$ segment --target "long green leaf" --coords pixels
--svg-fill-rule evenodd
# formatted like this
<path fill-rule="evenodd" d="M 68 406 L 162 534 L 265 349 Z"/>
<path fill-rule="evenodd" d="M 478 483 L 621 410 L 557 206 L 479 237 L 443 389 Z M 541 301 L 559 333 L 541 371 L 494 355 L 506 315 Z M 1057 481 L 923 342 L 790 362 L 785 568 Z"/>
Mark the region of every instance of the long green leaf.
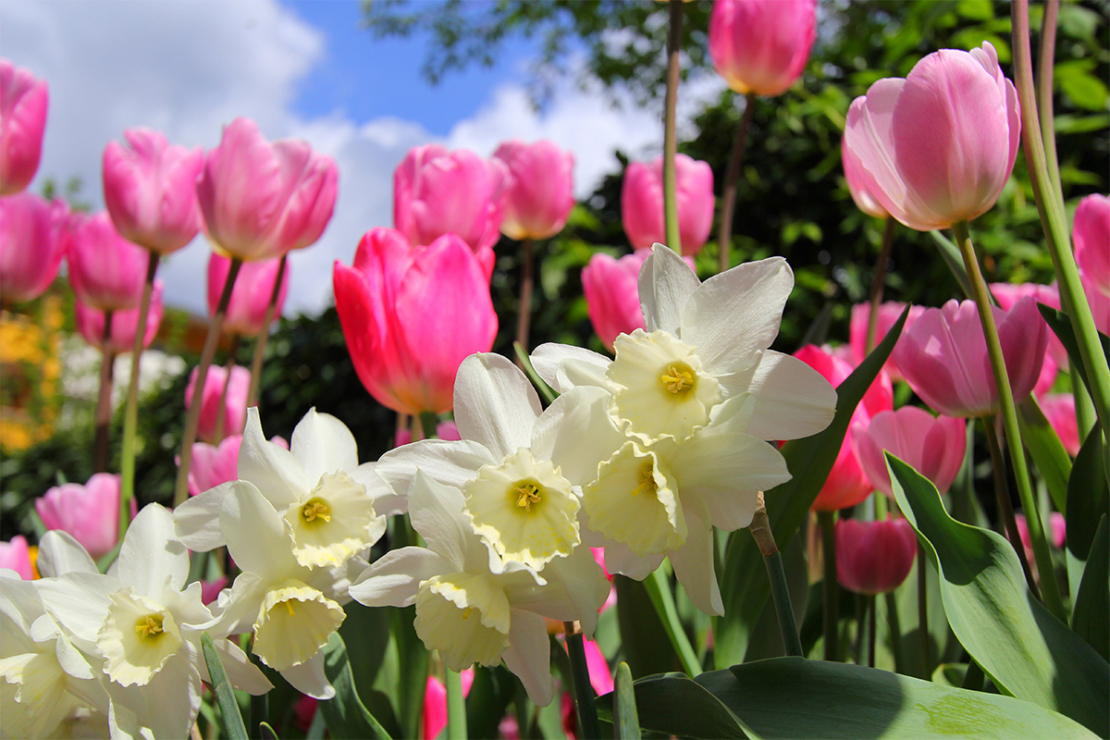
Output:
<path fill-rule="evenodd" d="M 1069 316 L 1061 311 L 1056 310 L 1039 303 L 1038 307 L 1043 317 L 1066 349 L 1072 371 L 1077 374 L 1090 392 L 1090 385 Z M 1110 356 L 1110 338 L 1100 333 L 1099 337 L 1102 345 L 1103 354 Z"/>
<path fill-rule="evenodd" d="M 204 632 L 201 636 L 201 646 L 213 691 L 220 706 L 228 736 L 232 740 L 248 740 L 246 729 L 233 691 L 212 640 L 208 633 Z"/>
<path fill-rule="evenodd" d="M 1068 486 L 1068 507 L 1066 548 L 1068 553 L 1069 581 L 1073 589 L 1073 596 L 1077 594 L 1084 566 L 1087 561 L 1101 517 L 1110 516 L 1110 490 L 1103 462 L 1101 425 L 1096 421 L 1077 455 Z"/>
<path fill-rule="evenodd" d="M 941 595 L 949 623 L 966 650 L 1002 692 L 1067 715 L 1102 736 L 1110 735 L 1110 665 L 1092 648 L 1047 611 L 1029 592 L 1020 564 L 1010 544 L 998 534 L 957 522 L 948 515 L 933 484 L 906 464 L 888 453 L 887 460 L 899 506 L 915 529 L 928 556 L 941 574 Z"/>
<path fill-rule="evenodd" d="M 1072 468 L 1072 463 L 1057 433 L 1040 408 L 1035 397 L 1031 395 L 1018 406 L 1018 418 L 1022 439 L 1044 480 L 1054 504 L 1059 511 L 1066 514 L 1068 483 Z"/>
<path fill-rule="evenodd" d="M 835 417 L 824 431 L 808 438 L 789 442 L 781 449 L 793 479 L 765 493 L 766 506 L 775 539 L 780 551 L 787 547 L 826 480 L 840 450 L 854 410 L 888 358 L 903 328 L 908 312 L 908 307 L 875 349 L 837 389 L 838 401 Z M 723 667 L 743 661 L 750 638 L 770 594 L 770 585 L 759 550 L 749 532 L 741 530 L 733 533 L 726 549 L 724 565 L 720 580 L 725 616 L 714 620 L 714 650 L 716 667 Z"/>
<path fill-rule="evenodd" d="M 683 673 L 666 673 L 643 678 L 634 683 L 636 706 L 641 727 L 666 734 L 695 738 L 711 738 L 725 740 L 746 740 L 750 737 L 743 729 L 735 714 L 698 681 L 691 679 Z M 604 720 L 613 721 L 613 692 L 598 698 L 599 717 Z M 700 675 L 711 676 L 722 672 L 716 671 Z"/>
<path fill-rule="evenodd" d="M 972 294 L 970 283 L 962 257 L 957 247 L 939 231 L 934 230 L 929 233 L 938 247 L 938 251 L 961 287 L 965 297 L 971 298 Z"/>
<path fill-rule="evenodd" d="M 621 661 L 617 668 L 615 686 L 615 692 L 616 697 L 614 715 L 615 738 L 619 740 L 640 740 L 641 734 L 631 673 L 627 663 Z"/>
<path fill-rule="evenodd" d="M 357 692 L 345 645 L 341 636 L 337 632 L 332 634 L 325 649 L 325 674 L 336 691 L 335 697 L 329 700 L 319 702 L 319 707 L 326 721 L 329 732 L 333 738 L 354 740 L 370 738 L 377 740 L 389 740 L 390 736 L 381 725 L 364 706 Z"/>
<path fill-rule="evenodd" d="M 1110 659 L 1110 579 L 1110 538 L 1107 515 L 1102 515 L 1094 538 L 1075 602 L 1071 627 L 1106 659 Z"/>

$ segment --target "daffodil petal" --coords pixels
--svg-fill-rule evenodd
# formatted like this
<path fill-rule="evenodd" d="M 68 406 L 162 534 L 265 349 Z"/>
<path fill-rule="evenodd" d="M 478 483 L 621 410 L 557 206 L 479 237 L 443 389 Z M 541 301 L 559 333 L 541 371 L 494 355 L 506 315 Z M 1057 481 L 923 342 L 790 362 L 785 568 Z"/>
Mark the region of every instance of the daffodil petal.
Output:
<path fill-rule="evenodd" d="M 238 475 L 240 479 L 251 482 L 274 507 L 284 508 L 308 491 L 310 483 L 296 457 L 289 451 L 267 440 L 263 433 L 257 407 L 247 409 L 247 419 L 240 448 L 238 463 Z"/>
<path fill-rule="evenodd" d="M 326 597 L 319 591 L 299 581 L 291 579 L 269 590 L 263 601 L 259 615 L 254 625 L 255 638 L 253 652 L 267 665 L 276 670 L 281 671 L 309 660 L 326 645 L 331 634 L 337 630 L 346 617 L 343 610 L 336 602 Z"/>
<path fill-rule="evenodd" d="M 508 646 L 503 655 L 506 666 L 521 679 L 532 702 L 539 706 L 549 706 L 554 696 L 554 684 L 550 668 L 550 653 L 551 649 L 544 618 L 524 610 L 512 609 L 512 628 L 509 635 Z"/>
<path fill-rule="evenodd" d="M 486 447 L 496 459 L 503 458 L 521 447 L 527 447 L 530 442 L 532 428 L 541 411 L 538 395 L 521 370 L 506 358 L 492 353 L 470 355 L 461 363 L 456 378 L 454 392 L 454 416 L 460 435 L 464 439 L 476 441 Z"/>
<path fill-rule="evenodd" d="M 647 332 L 662 330 L 679 337 L 683 310 L 701 283 L 689 265 L 673 250 L 662 245 L 653 245 L 652 253 L 642 265 L 638 278 L 638 285 L 641 307 Z"/>
<path fill-rule="evenodd" d="M 605 372 L 611 360 L 609 357 L 584 348 L 554 343 L 545 343 L 536 348 L 529 357 L 537 374 L 555 390 L 561 393 L 566 393 L 576 387 L 584 386 L 607 387 Z"/>
<path fill-rule="evenodd" d="M 345 424 L 331 414 L 319 413 L 313 407 L 298 423 L 295 428 L 290 443 L 291 452 L 303 469 L 305 480 L 309 482 L 318 480 L 325 474 L 339 471 L 350 472 L 358 466 L 357 444 L 353 435 Z"/>
<path fill-rule="evenodd" d="M 437 576 L 422 583 L 416 599 L 416 617 L 414 624 L 417 634 L 429 649 L 437 649 L 450 670 L 460 671 L 476 663 L 486 666 L 496 665 L 509 643 L 510 619 L 510 607 L 504 591 L 488 576 L 465 573 L 454 573 Z"/>

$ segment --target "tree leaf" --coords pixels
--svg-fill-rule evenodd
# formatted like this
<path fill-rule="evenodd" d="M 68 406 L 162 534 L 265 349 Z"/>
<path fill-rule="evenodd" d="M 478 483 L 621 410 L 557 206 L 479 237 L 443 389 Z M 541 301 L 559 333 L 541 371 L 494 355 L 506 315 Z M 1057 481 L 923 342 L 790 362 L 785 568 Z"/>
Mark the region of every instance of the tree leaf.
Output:
<path fill-rule="evenodd" d="M 1072 616 L 1072 628 L 1106 659 L 1110 659 L 1110 579 L 1110 538 L 1107 515 L 1103 514 L 1089 552 L 1088 559 L 1078 591 Z"/>
<path fill-rule="evenodd" d="M 335 698 L 325 701 L 320 701 L 318 705 L 325 718 L 329 732 L 333 738 L 355 740 L 367 738 L 378 740 L 390 740 L 390 736 L 365 707 L 358 695 L 344 642 L 339 633 L 335 632 L 331 636 L 325 649 L 325 674 L 336 690 Z"/>

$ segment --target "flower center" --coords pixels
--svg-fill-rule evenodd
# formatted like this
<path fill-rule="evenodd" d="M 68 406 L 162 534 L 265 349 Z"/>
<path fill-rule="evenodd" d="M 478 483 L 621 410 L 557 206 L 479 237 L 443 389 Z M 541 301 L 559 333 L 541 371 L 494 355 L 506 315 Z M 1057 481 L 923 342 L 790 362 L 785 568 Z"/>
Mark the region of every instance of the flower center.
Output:
<path fill-rule="evenodd" d="M 331 511 L 329 506 L 321 498 L 313 498 L 301 506 L 301 516 L 306 524 L 315 523 L 318 518 L 327 524 L 331 519 Z"/>
<path fill-rule="evenodd" d="M 676 394 L 685 393 L 692 389 L 695 383 L 694 374 L 689 368 L 681 369 L 678 365 L 673 364 L 668 366 L 667 370 L 664 374 L 660 376 L 660 381 L 668 392 L 672 394 Z"/>
<path fill-rule="evenodd" d="M 157 639 L 159 635 L 164 634 L 163 625 L 163 615 L 159 614 L 148 614 L 136 622 L 136 631 L 141 639 Z"/>
<path fill-rule="evenodd" d="M 655 495 L 657 491 L 657 485 L 654 478 L 652 466 L 650 462 L 642 471 L 640 480 L 637 486 L 631 490 L 631 495 L 634 496 L 645 491 L 649 492 L 651 495 Z"/>
<path fill-rule="evenodd" d="M 533 504 L 537 504 L 541 502 L 540 490 L 537 485 L 530 483 L 524 483 L 523 485 L 519 485 L 514 489 L 517 496 L 516 506 L 525 509 L 526 512 L 530 512 Z"/>

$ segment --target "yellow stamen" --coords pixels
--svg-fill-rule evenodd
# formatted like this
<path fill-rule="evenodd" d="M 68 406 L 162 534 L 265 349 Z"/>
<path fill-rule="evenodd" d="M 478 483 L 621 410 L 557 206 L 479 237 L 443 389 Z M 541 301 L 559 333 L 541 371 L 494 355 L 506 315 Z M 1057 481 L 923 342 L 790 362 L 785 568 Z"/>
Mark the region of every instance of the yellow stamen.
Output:
<path fill-rule="evenodd" d="M 649 466 L 643 471 L 640 483 L 630 492 L 634 496 L 645 490 L 655 494 L 656 488 L 652 467 Z"/>
<path fill-rule="evenodd" d="M 323 501 L 314 500 L 307 503 L 302 507 L 301 512 L 302 516 L 306 523 L 310 523 L 314 521 L 318 518 L 326 522 L 330 522 L 330 509 Z"/>
<path fill-rule="evenodd" d="M 524 509 L 529 512 L 531 508 L 532 504 L 541 502 L 541 497 L 538 490 L 538 487 L 532 484 L 526 484 L 516 489 L 518 495 L 517 502 L 517 506 Z"/>
<path fill-rule="evenodd" d="M 693 386 L 694 382 L 693 372 L 681 370 L 672 365 L 668 367 L 667 371 L 664 375 L 660 376 L 660 380 L 669 393 L 676 394 L 686 390 Z"/>
<path fill-rule="evenodd" d="M 284 602 L 290 616 L 294 616 L 294 609 L 292 604 L 292 600 L 288 600 Z"/>
<path fill-rule="evenodd" d="M 462 616 L 462 619 L 467 619 L 471 613 L 472 612 L 472 608 L 467 608 Z"/>
<path fill-rule="evenodd" d="M 155 636 L 163 632 L 162 621 L 161 615 L 148 615 L 136 624 L 136 630 L 141 638 L 146 638 Z"/>

